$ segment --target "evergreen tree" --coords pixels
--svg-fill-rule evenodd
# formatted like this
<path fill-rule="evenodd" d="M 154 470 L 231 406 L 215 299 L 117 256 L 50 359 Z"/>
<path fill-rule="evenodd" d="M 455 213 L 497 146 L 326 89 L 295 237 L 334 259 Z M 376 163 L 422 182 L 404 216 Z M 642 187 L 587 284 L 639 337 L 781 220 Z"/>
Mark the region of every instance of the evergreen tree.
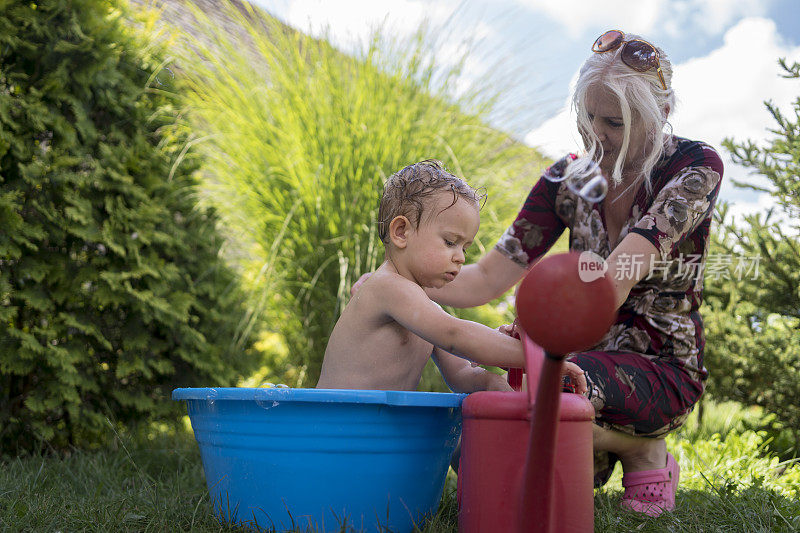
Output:
<path fill-rule="evenodd" d="M 173 386 L 220 386 L 232 384 L 246 363 L 233 341 L 242 313 L 237 278 L 221 260 L 215 212 L 197 206 L 196 161 L 181 154 L 185 141 L 168 132 L 176 116 L 171 104 L 170 73 L 162 68 L 159 49 L 131 28 L 126 5 L 102 0 L 6 0 L 0 10 L 0 452 L 15 453 L 27 450 L 99 443 L 110 433 L 107 420 L 120 424 L 174 415 L 180 408 L 169 396 Z"/>
<path fill-rule="evenodd" d="M 726 208 L 720 209 L 719 226 L 711 253 L 733 259 L 730 279 L 707 280 L 707 302 L 704 310 L 707 328 L 707 365 L 711 372 L 709 392 L 717 398 L 735 400 L 748 405 L 759 405 L 775 415 L 779 424 L 795 433 L 795 443 L 800 439 L 800 221 L 800 97 L 793 104 L 793 116 L 787 116 L 769 102 L 766 106 L 775 121 L 774 136 L 767 146 L 760 147 L 751 141 L 738 144 L 728 139 L 725 144 L 735 161 L 753 169 L 769 181 L 764 188 L 736 182 L 738 187 L 746 187 L 772 195 L 776 206 L 765 216 L 751 215 L 741 224 L 728 220 Z M 782 59 L 781 64 L 788 78 L 800 78 L 800 64 L 787 65 Z"/>

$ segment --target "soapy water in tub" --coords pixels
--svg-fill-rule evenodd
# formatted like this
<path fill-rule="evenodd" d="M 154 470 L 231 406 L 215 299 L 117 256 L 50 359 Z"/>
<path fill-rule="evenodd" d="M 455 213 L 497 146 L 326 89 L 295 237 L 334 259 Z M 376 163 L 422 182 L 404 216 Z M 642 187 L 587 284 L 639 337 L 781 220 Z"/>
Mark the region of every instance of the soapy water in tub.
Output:
<path fill-rule="evenodd" d="M 256 391 L 255 396 L 255 400 L 257 405 L 266 410 L 268 410 L 279 405 L 281 403 L 278 401 L 273 399 L 267 400 L 259 397 L 259 391 Z M 274 384 L 270 382 L 264 382 L 257 388 L 262 389 L 286 389 L 288 393 L 289 386 L 284 384 Z M 274 397 L 274 392 L 269 395 Z"/>

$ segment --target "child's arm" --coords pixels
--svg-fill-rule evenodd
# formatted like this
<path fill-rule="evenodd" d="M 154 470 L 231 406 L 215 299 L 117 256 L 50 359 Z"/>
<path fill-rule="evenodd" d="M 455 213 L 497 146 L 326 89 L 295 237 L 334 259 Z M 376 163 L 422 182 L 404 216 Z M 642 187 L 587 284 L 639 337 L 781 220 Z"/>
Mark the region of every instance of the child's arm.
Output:
<path fill-rule="evenodd" d="M 458 357 L 434 346 L 432 358 L 449 388 L 454 392 L 470 393 L 481 390 L 508 391 L 513 391 L 505 377 L 473 365 L 465 359 Z"/>
<path fill-rule="evenodd" d="M 451 316 L 428 297 L 421 287 L 397 275 L 392 275 L 382 279 L 381 286 L 373 288 L 381 294 L 380 302 L 384 312 L 403 327 L 437 347 L 452 354 L 483 364 L 501 367 L 524 367 L 523 347 L 520 341 L 484 325 Z"/>

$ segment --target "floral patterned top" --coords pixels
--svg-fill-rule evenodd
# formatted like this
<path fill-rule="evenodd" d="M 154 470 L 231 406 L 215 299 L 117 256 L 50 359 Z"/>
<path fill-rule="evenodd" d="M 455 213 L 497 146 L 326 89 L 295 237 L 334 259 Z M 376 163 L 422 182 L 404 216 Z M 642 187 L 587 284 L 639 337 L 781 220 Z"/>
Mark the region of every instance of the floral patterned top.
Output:
<path fill-rule="evenodd" d="M 681 367 L 691 381 L 701 381 L 708 375 L 702 363 L 704 344 L 703 325 L 698 309 L 702 301 L 704 264 L 706 259 L 710 226 L 723 172 L 722 162 L 716 151 L 704 143 L 673 137 L 664 155 L 651 173 L 652 195 L 642 186 L 638 190 L 626 222 L 621 228 L 619 241 L 632 232 L 645 237 L 661 252 L 661 258 L 656 260 L 650 274 L 633 287 L 628 298 L 621 308 L 616 322 L 605 336 L 592 350 L 634 352 L 649 358 L 666 358 Z M 579 197 L 561 182 L 555 183 L 541 178 L 532 189 L 516 219 L 495 246 L 498 251 L 520 265 L 528 266 L 544 254 L 566 229 L 570 230 L 569 246 L 572 251 L 591 251 L 606 259 L 615 245 L 609 242 L 604 216 L 604 202 L 592 204 Z M 641 258 L 632 257 L 623 259 L 623 266 L 641 269 Z"/>

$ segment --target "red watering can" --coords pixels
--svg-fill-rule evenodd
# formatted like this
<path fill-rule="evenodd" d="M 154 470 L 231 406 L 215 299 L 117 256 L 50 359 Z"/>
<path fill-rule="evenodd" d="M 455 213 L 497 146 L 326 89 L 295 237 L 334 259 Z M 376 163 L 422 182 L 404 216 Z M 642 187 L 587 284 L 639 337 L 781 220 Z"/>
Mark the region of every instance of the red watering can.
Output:
<path fill-rule="evenodd" d="M 562 392 L 561 368 L 566 354 L 588 348 L 601 339 L 617 317 L 613 284 L 597 268 L 597 262 L 585 264 L 590 258 L 573 252 L 546 257 L 534 266 L 520 285 L 516 300 L 518 320 L 522 327 L 529 387 L 527 392 L 476 392 L 467 397 L 462 404 L 463 426 L 459 483 L 460 495 L 459 530 L 463 533 L 550 532 L 593 531 L 593 473 L 592 432 L 593 408 L 584 396 Z"/>

